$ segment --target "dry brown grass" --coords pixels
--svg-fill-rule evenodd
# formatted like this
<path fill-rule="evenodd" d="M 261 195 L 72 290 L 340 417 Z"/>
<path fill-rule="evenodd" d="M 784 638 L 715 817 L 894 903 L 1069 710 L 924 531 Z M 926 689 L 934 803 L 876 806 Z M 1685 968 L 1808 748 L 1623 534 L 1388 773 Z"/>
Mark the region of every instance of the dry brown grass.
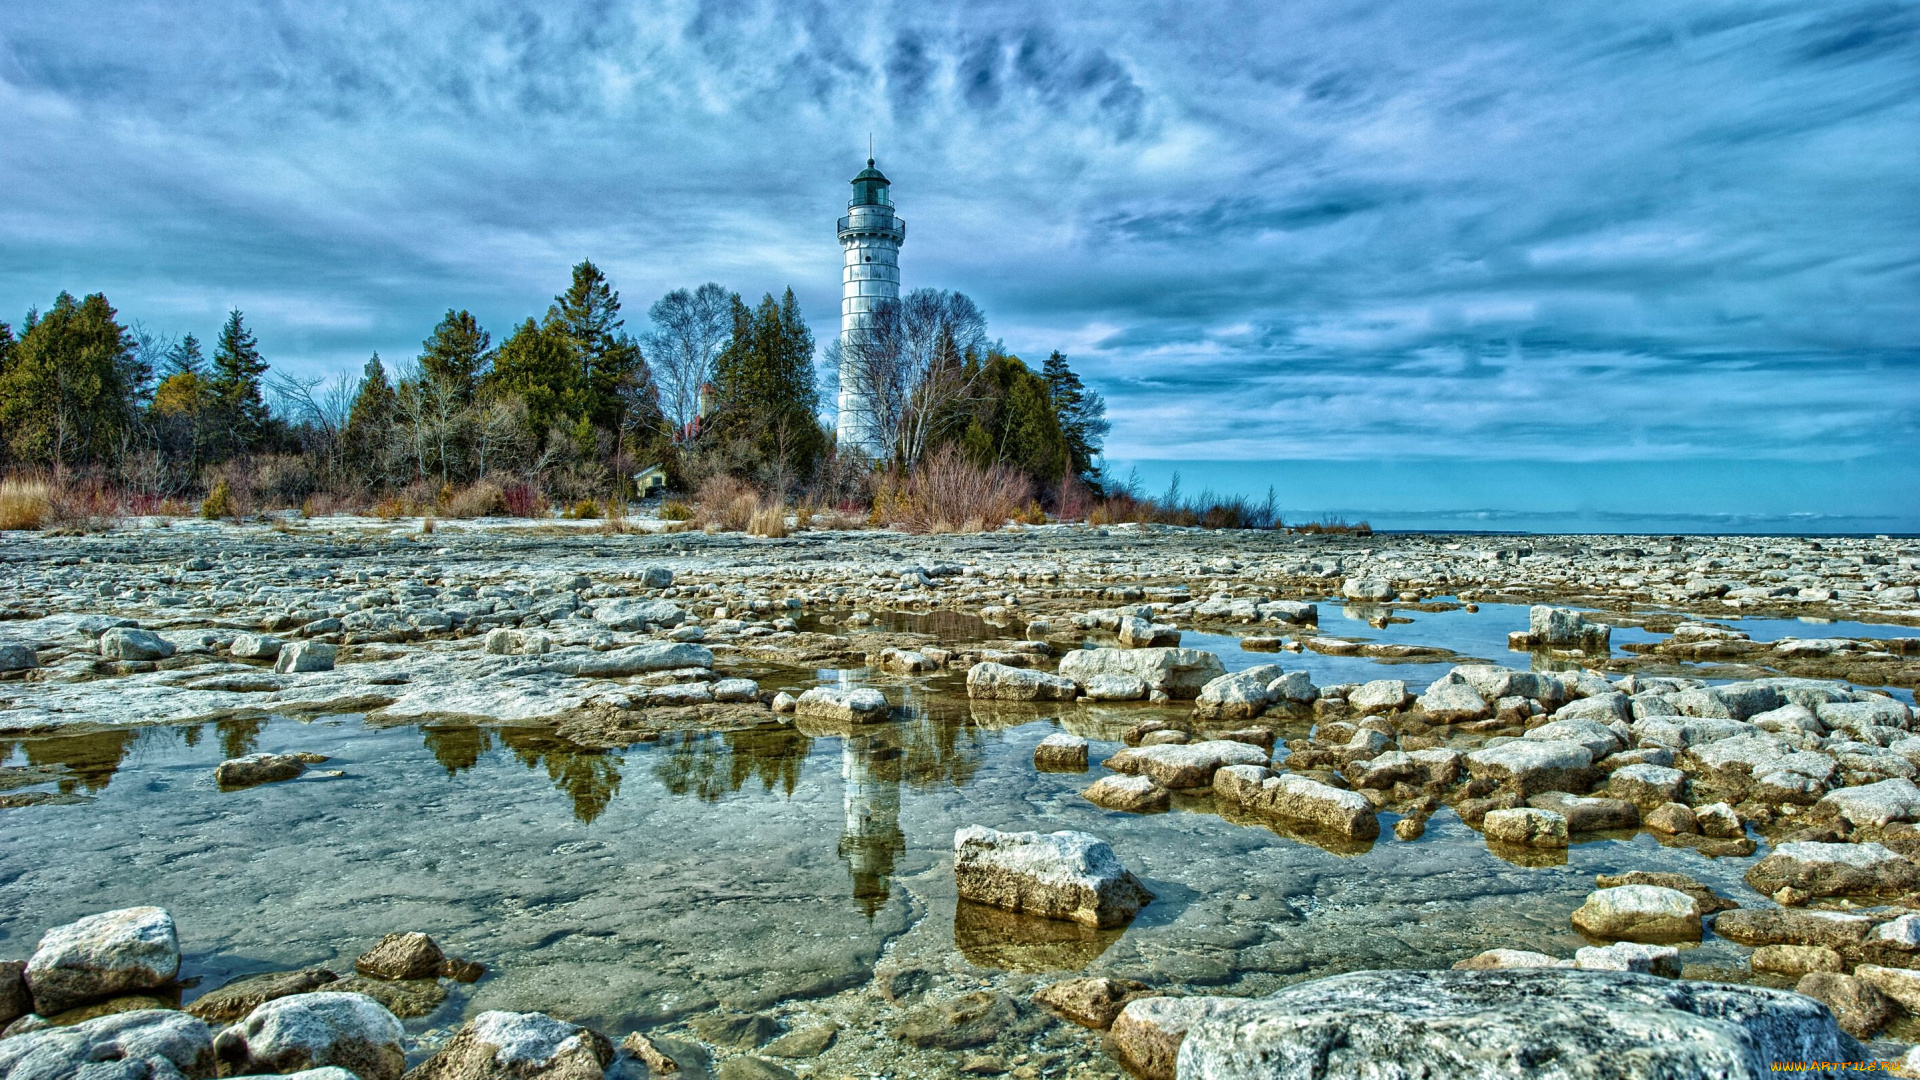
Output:
<path fill-rule="evenodd" d="M 981 532 L 996 529 L 1024 512 L 1033 500 L 1032 480 L 1014 469 L 1000 464 L 984 469 L 968 462 L 958 447 L 949 445 L 933 453 L 905 476 L 893 475 L 877 482 L 870 520 L 874 523 L 917 533 Z"/>
<path fill-rule="evenodd" d="M 509 516 L 504 490 L 499 484 L 483 480 L 449 493 L 443 503 L 444 513 L 448 518 L 465 519 L 504 516 Z"/>
<path fill-rule="evenodd" d="M 754 514 L 761 509 L 763 500 L 760 492 L 750 482 L 725 474 L 720 474 L 709 478 L 702 483 L 695 499 L 695 519 L 702 527 L 724 531 L 748 531 L 752 525 Z"/>
<path fill-rule="evenodd" d="M 13 530 L 37 530 L 45 527 L 54 517 L 54 487 L 48 479 L 35 477 L 19 477 L 0 480 L 0 529 Z"/>
<path fill-rule="evenodd" d="M 770 538 L 782 538 L 788 536 L 788 529 L 785 508 L 776 504 L 755 508 L 750 517 L 748 531 L 751 535 Z"/>

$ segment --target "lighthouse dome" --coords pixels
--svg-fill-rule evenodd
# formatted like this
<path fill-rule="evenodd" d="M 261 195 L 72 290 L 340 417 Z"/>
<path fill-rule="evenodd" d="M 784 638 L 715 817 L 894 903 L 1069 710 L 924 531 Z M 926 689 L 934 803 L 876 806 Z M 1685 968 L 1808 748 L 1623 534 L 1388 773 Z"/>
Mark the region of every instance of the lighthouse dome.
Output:
<path fill-rule="evenodd" d="M 889 191 L 890 181 L 876 168 L 874 159 L 869 158 L 865 169 L 856 175 L 851 182 L 856 193 L 849 203 L 849 207 L 868 205 L 891 205 Z"/>

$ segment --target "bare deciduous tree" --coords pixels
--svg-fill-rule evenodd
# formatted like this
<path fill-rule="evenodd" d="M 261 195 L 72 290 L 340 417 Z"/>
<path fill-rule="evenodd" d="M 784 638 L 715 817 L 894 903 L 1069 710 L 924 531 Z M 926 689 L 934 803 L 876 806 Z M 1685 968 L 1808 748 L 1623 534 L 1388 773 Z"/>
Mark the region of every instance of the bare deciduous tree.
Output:
<path fill-rule="evenodd" d="M 946 425 L 963 420 L 962 406 L 973 397 L 986 343 L 986 318 L 964 293 L 919 288 L 896 300 L 884 300 L 869 314 L 866 324 L 829 348 L 838 363 L 841 383 L 865 403 L 864 415 L 855 418 L 882 454 L 908 466 L 918 462 Z"/>
<path fill-rule="evenodd" d="M 717 283 L 709 282 L 692 291 L 679 289 L 665 295 L 648 311 L 653 328 L 644 338 L 645 355 L 660 391 L 660 406 L 673 428 L 675 441 L 682 441 L 699 412 L 701 390 L 713 378 L 715 360 L 726 346 L 732 328 L 729 315 L 731 294 Z"/>

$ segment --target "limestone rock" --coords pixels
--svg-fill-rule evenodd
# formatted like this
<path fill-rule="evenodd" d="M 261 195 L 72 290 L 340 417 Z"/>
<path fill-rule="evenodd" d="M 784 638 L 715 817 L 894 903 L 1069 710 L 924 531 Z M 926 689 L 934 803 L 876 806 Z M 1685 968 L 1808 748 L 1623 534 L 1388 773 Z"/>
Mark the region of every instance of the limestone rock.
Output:
<path fill-rule="evenodd" d="M 1273 701 L 1299 705 L 1310 704 L 1319 698 L 1320 690 L 1312 681 L 1308 673 L 1301 671 L 1285 673 L 1268 684 L 1269 695 Z"/>
<path fill-rule="evenodd" d="M 37 652 L 33 646 L 16 642 L 0 642 L 0 672 L 32 670 L 39 666 Z"/>
<path fill-rule="evenodd" d="M 1920 789 L 1910 779 L 1894 778 L 1870 784 L 1839 789 L 1829 792 L 1816 803 L 1811 813 L 1814 820 L 1840 819 L 1855 827 L 1869 826 L 1882 827 L 1894 822 L 1909 822 L 1920 820 Z"/>
<path fill-rule="evenodd" d="M 1118 772 L 1147 775 L 1165 787 L 1178 789 L 1210 786 L 1216 771 L 1226 766 L 1247 764 L 1264 766 L 1268 760 L 1267 752 L 1256 746 L 1232 740 L 1211 740 L 1197 743 L 1144 746 L 1123 750 L 1106 759 L 1105 766 Z"/>
<path fill-rule="evenodd" d="M 1291 822 L 1307 828 L 1353 840 L 1377 839 L 1380 829 L 1374 806 L 1364 796 L 1294 774 L 1271 776 L 1253 766 L 1241 765 L 1222 769 L 1215 777 L 1214 789 L 1216 796 L 1250 811 Z"/>
<path fill-rule="evenodd" d="M 543 632 L 501 627 L 489 631 L 483 641 L 484 652 L 495 655 L 543 655 L 551 650 L 553 642 L 550 636 Z"/>
<path fill-rule="evenodd" d="M 796 701 L 796 715 L 805 718 L 852 723 L 878 722 L 887 719 L 889 708 L 885 696 L 878 690 L 870 688 L 848 688 L 829 686 L 816 686 L 804 692 Z"/>
<path fill-rule="evenodd" d="M 216 768 L 214 774 L 217 785 L 224 790 L 231 790 L 297 778 L 307 770 L 307 763 L 298 756 L 266 753 L 258 753 L 221 762 Z"/>
<path fill-rule="evenodd" d="M 1628 972 L 1654 975 L 1666 978 L 1679 978 L 1682 970 L 1679 951 L 1675 947 L 1623 941 L 1601 946 L 1589 946 L 1578 949 L 1571 967 L 1579 970 Z"/>
<path fill-rule="evenodd" d="M 1062 732 L 1057 732 L 1044 738 L 1036 746 L 1033 757 L 1035 768 L 1043 770 L 1068 771 L 1084 771 L 1088 762 L 1088 740 L 1083 737 Z"/>
<path fill-rule="evenodd" d="M 45 932 L 24 973 L 39 1015 L 48 1016 L 90 1001 L 166 985 L 177 976 L 181 955 L 171 914 L 158 907 L 138 907 L 97 914 Z"/>
<path fill-rule="evenodd" d="M 1424 1080 L 1479 1080 L 1491 1076 L 1548 1080 L 1693 1080 L 1707 1076 L 1757 1078 L 1769 1074 L 1771 1062 L 1787 1060 L 1856 1060 L 1863 1051 L 1815 1001 L 1783 991 L 1598 971 L 1506 970 L 1498 971 L 1364 971 L 1299 984 L 1268 997 L 1239 1000 L 1193 1022 L 1178 1055 L 1182 1080 L 1250 1080 L 1274 1077 L 1420 1077 Z"/>
<path fill-rule="evenodd" d="M 1644 811 L 1669 802 L 1678 802 L 1684 790 L 1686 777 L 1680 770 L 1652 764 L 1641 763 L 1628 765 L 1613 771 L 1608 778 L 1607 789 L 1614 796 L 1629 801 Z"/>
<path fill-rule="evenodd" d="M 994 662 L 983 662 L 974 665 L 967 673 L 966 686 L 969 698 L 983 700 L 1030 701 L 1070 701 L 1079 695 L 1079 687 L 1072 679 L 1037 670 L 1014 667 Z"/>
<path fill-rule="evenodd" d="M 1576 833 L 1632 828 L 1640 824 L 1640 817 L 1632 803 L 1616 798 L 1576 796 L 1561 792 L 1545 792 L 1529 798 L 1528 803 L 1530 807 L 1555 813 L 1564 818 L 1569 832 Z"/>
<path fill-rule="evenodd" d="M 71 1077 L 93 1080 L 167 1080 L 181 1077 L 202 1080 L 216 1075 L 211 1033 L 203 1021 L 175 1010 L 151 1009 L 111 1014 L 70 1026 L 44 1028 L 0 1040 L 0 1078 L 7 1080 L 56 1080 Z"/>
<path fill-rule="evenodd" d="M 1068 652 L 1061 660 L 1058 673 L 1084 687 L 1096 676 L 1112 674 L 1132 675 L 1146 682 L 1150 692 L 1157 691 L 1174 699 L 1189 700 L 1195 698 L 1209 681 L 1226 673 L 1218 656 L 1210 652 L 1185 648 L 1143 648 L 1139 649 L 1084 649 Z"/>
<path fill-rule="evenodd" d="M 1786 908 L 1758 908 L 1724 912 L 1716 920 L 1713 928 L 1716 935 L 1743 945 L 1758 947 L 1775 944 L 1820 945 L 1845 952 L 1865 941 L 1875 925 L 1875 920 L 1865 915 L 1833 911 L 1803 911 Z"/>
<path fill-rule="evenodd" d="M 1738 909 L 1740 905 L 1713 892 L 1711 888 L 1683 874 L 1671 872 L 1628 871 L 1623 874 L 1596 874 L 1595 885 L 1601 889 L 1608 889 L 1624 885 L 1656 885 L 1685 893 L 1694 900 L 1696 909 L 1702 915 Z"/>
<path fill-rule="evenodd" d="M 285 646 L 279 651 L 274 668 L 275 672 L 283 674 L 294 673 L 331 671 L 335 666 L 337 651 L 335 645 L 311 641 L 298 641 Z"/>
<path fill-rule="evenodd" d="M 600 1033 L 538 1013 L 487 1011 L 475 1016 L 439 1051 L 406 1074 L 409 1080 L 601 1080 L 614 1056 L 612 1044 Z"/>
<path fill-rule="evenodd" d="M 1129 649 L 1165 646 L 1178 646 L 1181 636 L 1180 631 L 1172 625 L 1156 623 L 1134 616 L 1120 618 L 1117 628 L 1117 636 L 1122 646 Z"/>
<path fill-rule="evenodd" d="M 18 1018 L 33 1012 L 34 1005 L 25 978 L 26 963 L 22 961 L 0 961 L 0 1031 Z"/>
<path fill-rule="evenodd" d="M 652 1039 L 639 1032 L 631 1032 L 622 1041 L 621 1046 L 646 1066 L 650 1076 L 663 1076 L 680 1072 L 679 1063 Z"/>
<path fill-rule="evenodd" d="M 1413 700 L 1403 680 L 1374 680 L 1360 686 L 1348 695 L 1348 706 L 1362 715 L 1393 712 L 1407 707 Z"/>
<path fill-rule="evenodd" d="M 1169 791 L 1145 775 L 1105 776 L 1084 790 L 1081 796 L 1106 809 L 1135 813 L 1161 812 L 1169 809 L 1171 798 Z"/>
<path fill-rule="evenodd" d="M 1483 831 L 1488 841 L 1531 847 L 1565 849 L 1569 844 L 1568 820 L 1556 812 L 1528 807 L 1489 811 L 1483 820 Z"/>
<path fill-rule="evenodd" d="M 836 1038 L 839 1028 L 832 1021 L 798 1028 L 767 1043 L 760 1052 L 768 1056 L 792 1059 L 804 1059 L 816 1057 L 827 1049 Z"/>
<path fill-rule="evenodd" d="M 1137 701 L 1146 698 L 1151 690 L 1144 679 L 1134 675 L 1122 673 L 1112 673 L 1093 676 L 1086 681 L 1083 690 L 1086 697 L 1094 701 Z"/>
<path fill-rule="evenodd" d="M 280 638 L 267 634 L 242 633 L 235 636 L 229 648 L 230 654 L 236 658 L 249 659 L 272 659 L 276 658 L 284 644 Z"/>
<path fill-rule="evenodd" d="M 1254 718 L 1262 714 L 1272 699 L 1268 686 L 1282 674 L 1277 665 L 1260 665 L 1253 668 L 1215 678 L 1205 685 L 1195 699 L 1196 714 L 1205 719 L 1242 720 Z"/>
<path fill-rule="evenodd" d="M 1455 680 L 1450 676 L 1434 682 L 1418 700 L 1419 707 L 1433 722 L 1449 724 L 1476 721 L 1494 716 L 1494 707 L 1463 679 Z"/>
<path fill-rule="evenodd" d="M 1153 895 L 1120 862 L 1106 843 L 1086 833 L 1065 831 L 1048 834 L 1033 832 L 1004 832 L 970 825 L 955 832 L 955 881 L 960 897 L 991 906 L 1101 928 L 1120 926 L 1130 920 Z"/>
<path fill-rule="evenodd" d="M 385 980 L 411 980 L 437 977 L 446 959 L 444 952 L 430 936 L 421 932 L 387 934 L 375 947 L 357 957 L 354 969 L 362 975 Z"/>
<path fill-rule="evenodd" d="M 893 1028 L 894 1037 L 915 1047 L 955 1050 L 991 1042 L 1018 1019 L 1018 1010 L 1013 1000 L 1005 994 L 995 991 L 977 991 L 951 999 L 926 1003 L 909 1011 Z"/>
<path fill-rule="evenodd" d="M 702 645 L 680 642 L 649 642 L 601 652 L 551 654 L 540 663 L 544 669 L 582 677 L 616 678 L 649 673 L 713 667 L 712 651 Z"/>
<path fill-rule="evenodd" d="M 1692 809 L 1684 804 L 1676 802 L 1669 802 L 1655 808 L 1645 815 L 1644 822 L 1650 829 L 1671 835 L 1697 834 L 1699 830 L 1698 822 Z"/>
<path fill-rule="evenodd" d="M 1917 880 L 1914 863 L 1878 843 L 1855 844 L 1807 842 L 1790 842 L 1777 845 L 1771 853 L 1748 870 L 1745 880 L 1757 891 L 1770 896 L 1787 885 L 1811 897 L 1847 896 L 1852 897 L 1892 897 L 1914 890 Z"/>
<path fill-rule="evenodd" d="M 130 627 L 114 627 L 104 631 L 99 640 L 99 652 L 102 659 L 122 661 L 149 661 L 167 658 L 174 654 L 175 646 L 154 632 Z"/>
<path fill-rule="evenodd" d="M 1134 1075 L 1145 1080 L 1174 1080 L 1180 1049 L 1191 1027 L 1197 1021 L 1229 1005 L 1228 999 L 1201 997 L 1161 997 L 1137 998 L 1127 1003 L 1111 1023 L 1111 1036 L 1115 1053 Z"/>
<path fill-rule="evenodd" d="M 1822 971 L 1805 974 L 1795 986 L 1796 992 L 1821 1002 L 1831 1009 L 1840 1027 L 1849 1034 L 1862 1039 L 1869 1037 L 1896 1017 L 1893 1003 L 1871 984 L 1854 976 Z"/>
<path fill-rule="evenodd" d="M 1775 944 L 1760 947 L 1751 954 L 1749 962 L 1753 972 L 1799 977 L 1812 972 L 1844 972 L 1846 963 L 1840 953 L 1827 946 Z"/>
<path fill-rule="evenodd" d="M 1468 770 L 1473 777 L 1490 779 L 1524 798 L 1543 791 L 1583 792 L 1588 788 L 1593 754 L 1584 746 L 1573 742 L 1521 739 L 1469 753 L 1466 758 Z"/>
<path fill-rule="evenodd" d="M 1096 977 L 1066 980 L 1048 985 L 1033 995 L 1033 1001 L 1065 1019 L 1091 1029 L 1108 1029 L 1128 1001 L 1145 993 L 1149 988 L 1142 982 Z"/>
<path fill-rule="evenodd" d="M 596 602 L 593 609 L 593 620 L 608 629 L 620 631 L 635 631 L 643 629 L 650 624 L 664 628 L 675 627 L 686 620 L 686 612 L 677 605 L 663 600 L 627 599 L 611 599 Z"/>
<path fill-rule="evenodd" d="M 1502 970 L 1536 968 L 1551 968 L 1563 966 L 1563 962 L 1550 955 L 1531 951 L 1499 948 L 1486 951 L 1452 965 L 1451 970 Z"/>
<path fill-rule="evenodd" d="M 1651 885 L 1626 885 L 1593 892 L 1571 918 L 1574 927 L 1594 938 L 1660 944 L 1682 941 L 1699 941 L 1702 935 L 1701 919 L 1692 898 L 1677 890 Z"/>
<path fill-rule="evenodd" d="M 242 1021 L 222 1031 L 214 1040 L 214 1052 L 228 1076 L 250 1073 L 282 1073 L 328 1065 L 343 1067 L 363 1080 L 398 1080 L 405 1068 L 400 1021 L 373 999 L 360 994 L 319 991 L 274 999 L 261 1004 Z"/>
<path fill-rule="evenodd" d="M 714 701 L 725 703 L 749 703 L 758 700 L 759 684 L 754 680 L 743 678 L 725 678 L 713 682 L 710 687 L 710 694 Z"/>
<path fill-rule="evenodd" d="M 1910 1013 L 1920 1016 L 1920 971 L 1911 969 L 1862 964 L 1854 968 L 1853 976 L 1872 987 Z M 1816 970 L 1838 971 L 1840 968 L 1821 968 Z"/>
<path fill-rule="evenodd" d="M 339 977 L 333 972 L 323 968 L 309 968 L 288 972 L 272 972 L 236 978 L 201 996 L 186 1007 L 186 1011 L 211 1024 L 229 1024 L 242 1018 L 264 1002 L 291 995 L 310 992 L 336 981 Z"/>

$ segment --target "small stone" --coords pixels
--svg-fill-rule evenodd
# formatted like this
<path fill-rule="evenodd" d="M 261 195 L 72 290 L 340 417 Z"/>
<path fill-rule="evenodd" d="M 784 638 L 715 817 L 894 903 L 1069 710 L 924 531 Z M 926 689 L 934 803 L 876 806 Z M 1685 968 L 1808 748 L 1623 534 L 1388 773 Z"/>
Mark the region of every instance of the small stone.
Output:
<path fill-rule="evenodd" d="M 892 1029 L 895 1038 L 914 1047 L 957 1050 L 993 1042 L 1018 1019 L 1018 1009 L 1013 999 L 998 991 L 976 991 L 955 998 L 927 1003 L 910 1010 Z"/>
<path fill-rule="evenodd" d="M 1856 966 L 1852 974 L 1858 979 L 1883 994 L 1911 1014 L 1920 1015 L 1920 971 L 1911 969 L 1863 964 Z"/>
<path fill-rule="evenodd" d="M 311 992 L 336 981 L 339 977 L 333 972 L 323 968 L 309 968 L 288 972 L 272 972 L 236 978 L 201 996 L 186 1007 L 186 1011 L 212 1024 L 229 1024 L 242 1018 L 264 1002 L 295 994 Z"/>
<path fill-rule="evenodd" d="M 157 634 L 146 630 L 128 627 L 114 627 L 106 630 L 99 639 L 99 652 L 102 659 L 125 661 L 151 661 L 171 657 L 175 651 L 175 647 Z"/>
<path fill-rule="evenodd" d="M 1655 975 L 1665 978 L 1679 978 L 1682 970 L 1678 948 L 1624 941 L 1602 946 L 1581 947 L 1576 953 L 1572 967 L 1582 970 L 1634 972 Z"/>
<path fill-rule="evenodd" d="M 1137 701 L 1148 697 L 1149 687 L 1145 680 L 1133 675 L 1124 673 L 1112 673 L 1092 676 L 1083 687 L 1083 694 L 1091 701 Z"/>
<path fill-rule="evenodd" d="M 817 686 L 804 692 L 796 701 L 796 714 L 803 718 L 852 723 L 865 723 L 887 720 L 889 707 L 884 695 L 876 689 Z"/>
<path fill-rule="evenodd" d="M 1651 885 L 1627 885 L 1594 891 L 1572 917 L 1573 927 L 1595 938 L 1660 944 L 1678 941 L 1700 941 L 1702 934 L 1701 919 L 1692 898 L 1680 891 Z"/>
<path fill-rule="evenodd" d="M 1036 747 L 1033 756 L 1034 767 L 1041 770 L 1062 771 L 1082 771 L 1087 767 L 1089 742 L 1083 737 L 1062 732 L 1047 735 Z"/>
<path fill-rule="evenodd" d="M 1659 806 L 1645 815 L 1644 822 L 1649 829 L 1670 835 L 1689 834 L 1698 834 L 1699 830 L 1695 815 L 1691 808 L 1676 802 L 1669 802 Z"/>
<path fill-rule="evenodd" d="M 793 714 L 797 708 L 797 699 L 789 693 L 782 691 L 775 694 L 771 704 L 772 711 L 779 714 Z"/>
<path fill-rule="evenodd" d="M 1128 1002 L 1111 1024 L 1111 1036 L 1114 1049 L 1121 1061 L 1135 1076 L 1148 1080 L 1174 1080 L 1180 1048 L 1192 1024 L 1227 1005 L 1232 1000 L 1201 997 L 1144 997 Z"/>
<path fill-rule="evenodd" d="M 397 1018 L 372 999 L 362 994 L 320 991 L 277 998 L 255 1008 L 246 1019 L 222 1031 L 214 1040 L 214 1052 L 227 1076 L 261 1073 L 287 1073 L 328 1065 L 343 1067 L 363 1080 L 398 1080 L 404 1070 L 403 1030 Z"/>
<path fill-rule="evenodd" d="M 36 650 L 29 644 L 8 642 L 0 644 L 0 672 L 31 670 L 39 666 Z"/>
<path fill-rule="evenodd" d="M 755 1049 L 778 1034 L 778 1025 L 772 1018 L 761 1014 L 721 1013 L 709 1013 L 693 1018 L 691 1025 L 705 1041 L 715 1045 L 739 1049 Z"/>
<path fill-rule="evenodd" d="M 278 673 L 324 672 L 334 669 L 337 651 L 335 645 L 310 641 L 301 641 L 288 644 L 279 652 L 274 669 Z"/>
<path fill-rule="evenodd" d="M 601 1080 L 614 1057 L 612 1044 L 598 1032 L 539 1013 L 489 1011 L 478 1014 L 433 1055 L 406 1074 L 410 1080 Z"/>
<path fill-rule="evenodd" d="M 429 935 L 419 932 L 388 934 L 373 948 L 357 958 L 354 965 L 356 971 L 369 977 L 388 980 L 406 980 L 432 978 L 437 976 L 446 958 L 442 950 Z"/>
<path fill-rule="evenodd" d="M 137 907 L 93 915 L 45 932 L 24 973 L 39 1015 L 49 1016 L 88 1002 L 166 985 L 176 977 L 182 959 L 171 914 L 158 907 Z"/>
<path fill-rule="evenodd" d="M 307 763 L 295 755 L 287 755 L 260 753 L 223 761 L 216 767 L 214 775 L 217 785 L 224 790 L 233 790 L 297 778 L 307 770 Z"/>
<path fill-rule="evenodd" d="M 770 1056 L 791 1059 L 803 1059 L 816 1057 L 827 1049 L 837 1035 L 838 1027 L 832 1023 L 822 1023 L 799 1028 L 777 1038 L 763 1047 L 761 1052 Z"/>
<path fill-rule="evenodd" d="M 1860 1039 L 1868 1038 L 1895 1018 L 1895 1007 L 1889 999 L 1867 982 L 1853 976 L 1829 972 L 1812 972 L 1802 977 L 1795 987 L 1796 992 L 1818 1000 L 1831 1009 L 1842 1030 Z"/>
<path fill-rule="evenodd" d="M 25 978 L 26 963 L 22 961 L 0 961 L 0 1030 L 20 1017 L 32 1013 L 34 1006 Z"/>
<path fill-rule="evenodd" d="M 1034 994 L 1033 1000 L 1057 1015 L 1079 1025 L 1097 1030 L 1108 1028 L 1128 1001 L 1148 990 L 1146 984 L 1135 981 L 1093 977 L 1073 979 L 1048 985 Z"/>
<path fill-rule="evenodd" d="M 1148 813 L 1165 811 L 1170 807 L 1171 793 L 1146 775 L 1111 776 L 1100 779 L 1083 791 L 1081 796 L 1106 809 L 1135 813 Z"/>
<path fill-rule="evenodd" d="M 236 635 L 229 648 L 230 654 L 236 658 L 249 659 L 271 659 L 276 658 L 284 644 L 278 637 L 267 634 L 240 633 Z"/>
<path fill-rule="evenodd" d="M 1775 944 L 1759 947 L 1750 956 L 1750 967 L 1754 972 L 1798 977 L 1813 972 L 1841 972 L 1845 970 L 1845 961 L 1838 952 L 1826 946 Z"/>
<path fill-rule="evenodd" d="M 1097 838 L 1082 832 L 1003 832 L 971 825 L 957 831 L 954 839 L 956 883 L 960 897 L 1006 910 L 1078 922 L 1089 927 L 1106 928 L 1124 925 L 1153 895 L 1119 861 L 1110 848 Z"/>
<path fill-rule="evenodd" d="M 637 1032 L 628 1034 L 622 1041 L 621 1047 L 639 1059 L 646 1067 L 651 1075 L 664 1075 L 676 1073 L 680 1071 L 678 1062 L 644 1034 Z"/>
<path fill-rule="evenodd" d="M 1723 802 L 1694 809 L 1694 815 L 1702 834 L 1716 838 L 1737 838 L 1745 836 L 1743 823 L 1731 806 Z"/>
<path fill-rule="evenodd" d="M 967 693 L 970 699 L 1013 701 L 1071 701 L 1080 694 L 1079 687 L 1072 679 L 1033 669 L 1014 667 L 994 662 L 981 662 L 969 669 L 966 681 Z"/>
<path fill-rule="evenodd" d="M 1568 824 L 1566 818 L 1555 812 L 1531 808 L 1492 810 L 1483 819 L 1483 830 L 1488 841 L 1531 847 L 1564 849 L 1569 846 Z"/>
<path fill-rule="evenodd" d="M 1564 967 L 1562 961 L 1550 955 L 1531 951 L 1499 948 L 1486 951 L 1452 965 L 1452 970 L 1499 970 Z"/>

